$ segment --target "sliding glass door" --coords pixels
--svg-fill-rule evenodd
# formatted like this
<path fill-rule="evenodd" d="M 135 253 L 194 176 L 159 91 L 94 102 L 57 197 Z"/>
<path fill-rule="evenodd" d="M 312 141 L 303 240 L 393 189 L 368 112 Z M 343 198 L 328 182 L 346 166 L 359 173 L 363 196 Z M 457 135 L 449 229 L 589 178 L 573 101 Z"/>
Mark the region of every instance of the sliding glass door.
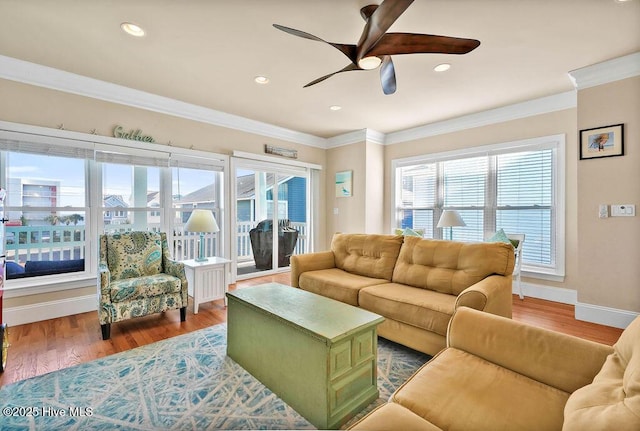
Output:
<path fill-rule="evenodd" d="M 234 172 L 235 178 L 235 211 L 236 237 L 235 242 L 237 261 L 237 278 L 248 278 L 288 270 L 291 255 L 307 252 L 309 227 L 308 174 L 305 169 L 294 169 L 269 163 L 242 160 L 237 162 Z"/>

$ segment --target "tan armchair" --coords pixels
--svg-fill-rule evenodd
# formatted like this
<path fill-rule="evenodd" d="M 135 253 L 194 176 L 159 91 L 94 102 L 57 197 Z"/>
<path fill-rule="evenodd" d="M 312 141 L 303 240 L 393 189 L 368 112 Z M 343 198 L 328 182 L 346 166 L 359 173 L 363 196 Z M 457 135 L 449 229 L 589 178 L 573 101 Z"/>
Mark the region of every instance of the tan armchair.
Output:
<path fill-rule="evenodd" d="M 110 339 L 110 323 L 180 308 L 180 320 L 185 321 L 188 298 L 187 291 L 187 281 L 183 264 L 170 259 L 165 233 L 148 232 L 144 231 L 101 235 L 99 246 L 98 312 L 104 340 Z"/>

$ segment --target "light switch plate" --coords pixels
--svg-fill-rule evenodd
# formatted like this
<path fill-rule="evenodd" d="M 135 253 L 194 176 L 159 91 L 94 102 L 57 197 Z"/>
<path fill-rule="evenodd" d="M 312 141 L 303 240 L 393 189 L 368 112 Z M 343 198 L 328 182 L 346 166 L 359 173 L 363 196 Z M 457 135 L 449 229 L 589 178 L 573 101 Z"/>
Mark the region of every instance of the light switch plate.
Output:
<path fill-rule="evenodd" d="M 614 205 L 611 205 L 611 217 L 631 217 L 635 216 L 635 205 L 629 204 L 618 204 Z"/>

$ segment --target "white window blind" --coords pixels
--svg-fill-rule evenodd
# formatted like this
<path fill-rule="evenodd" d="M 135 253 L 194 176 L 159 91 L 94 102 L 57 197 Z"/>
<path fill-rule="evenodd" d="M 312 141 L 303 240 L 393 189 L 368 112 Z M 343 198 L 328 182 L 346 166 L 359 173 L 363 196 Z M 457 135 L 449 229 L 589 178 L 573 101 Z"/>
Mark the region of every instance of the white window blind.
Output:
<path fill-rule="evenodd" d="M 522 233 L 526 235 L 523 249 L 524 261 L 531 265 L 550 266 L 555 265 L 554 238 L 552 234 L 554 193 L 553 188 L 553 149 L 506 154 L 496 156 L 497 203 L 496 210 L 496 228 L 503 228 L 505 232 Z"/>
<path fill-rule="evenodd" d="M 424 164 L 400 168 L 401 184 L 400 196 L 401 204 L 399 211 L 402 222 L 400 227 L 411 227 L 415 229 L 422 229 L 426 237 L 433 237 L 433 222 L 435 206 L 436 186 L 437 175 L 436 164 Z"/>
<path fill-rule="evenodd" d="M 488 162 L 488 156 L 481 156 L 452 160 L 448 160 L 441 163 L 442 173 L 442 187 L 443 199 L 441 207 L 445 209 L 454 209 L 458 211 L 467 226 L 457 227 L 451 230 L 454 240 L 463 241 L 479 241 L 483 239 L 484 225 L 485 191 L 487 182 Z M 436 214 L 439 220 L 441 211 Z"/>

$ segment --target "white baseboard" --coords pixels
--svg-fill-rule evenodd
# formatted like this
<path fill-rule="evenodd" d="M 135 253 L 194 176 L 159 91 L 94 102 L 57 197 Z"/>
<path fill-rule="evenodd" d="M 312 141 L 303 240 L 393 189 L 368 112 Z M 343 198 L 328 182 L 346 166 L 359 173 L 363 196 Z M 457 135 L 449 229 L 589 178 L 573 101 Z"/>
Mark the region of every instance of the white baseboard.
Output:
<path fill-rule="evenodd" d="M 577 291 L 571 289 L 550 287 L 548 286 L 529 283 L 522 283 L 523 292 L 524 296 L 567 304 L 575 306 L 574 316 L 578 320 L 624 329 L 639 315 L 639 313 L 618 309 L 578 302 L 577 297 Z M 515 285 L 512 290 L 514 295 L 519 293 Z"/>
<path fill-rule="evenodd" d="M 590 304 L 578 302 L 575 307 L 575 318 L 578 320 L 601 324 L 613 327 L 624 329 L 640 314 L 635 312 Z"/>
<path fill-rule="evenodd" d="M 525 297 L 531 297 L 556 302 L 573 305 L 577 304 L 577 291 L 570 289 L 553 287 L 523 282 L 522 287 L 523 293 Z M 514 282 L 513 289 L 513 294 L 517 294 L 519 293 Z"/>
<path fill-rule="evenodd" d="M 3 309 L 3 319 L 6 324 L 10 326 L 14 326 L 71 315 L 92 311 L 97 311 L 97 299 L 95 294 L 89 295 L 40 303 L 26 305 L 7 308 Z"/>

